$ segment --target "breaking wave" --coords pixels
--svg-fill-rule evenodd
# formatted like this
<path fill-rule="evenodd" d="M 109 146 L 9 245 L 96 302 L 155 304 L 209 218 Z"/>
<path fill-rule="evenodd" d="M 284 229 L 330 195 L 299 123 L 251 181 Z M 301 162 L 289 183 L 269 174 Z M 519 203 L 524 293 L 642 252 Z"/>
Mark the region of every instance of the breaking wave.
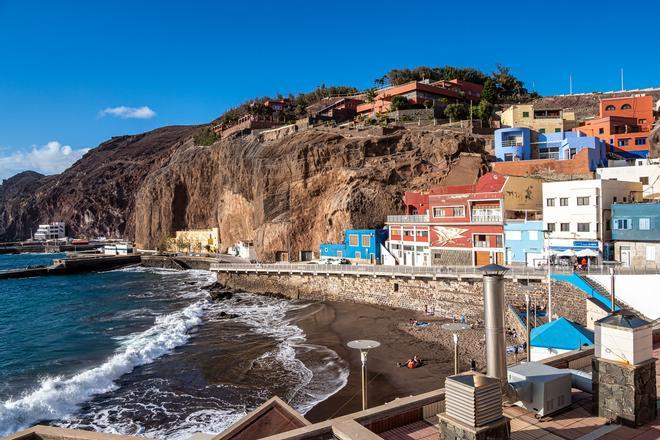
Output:
<path fill-rule="evenodd" d="M 99 366 L 79 373 L 71 377 L 54 376 L 41 379 L 38 387 L 16 398 L 10 398 L 0 404 L 0 434 L 7 435 L 30 426 L 40 421 L 59 419 L 75 412 L 80 404 L 94 395 L 111 391 L 116 388 L 114 381 L 124 374 L 131 372 L 135 367 L 146 364 L 168 353 L 176 347 L 185 344 L 190 336 L 188 331 L 201 323 L 205 301 L 199 301 L 179 311 L 157 317 L 153 326 L 144 332 L 136 334 L 124 341 L 119 351 Z"/>

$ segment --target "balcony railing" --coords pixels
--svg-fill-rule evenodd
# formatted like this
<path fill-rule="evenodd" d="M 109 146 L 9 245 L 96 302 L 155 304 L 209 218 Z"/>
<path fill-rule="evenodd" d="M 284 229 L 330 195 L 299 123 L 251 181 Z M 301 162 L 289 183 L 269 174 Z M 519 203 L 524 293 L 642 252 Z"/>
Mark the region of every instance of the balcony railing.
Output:
<path fill-rule="evenodd" d="M 506 140 L 502 142 L 502 146 L 505 147 L 518 147 L 523 146 L 523 144 L 522 140 Z"/>
<path fill-rule="evenodd" d="M 472 222 L 475 223 L 498 223 L 502 222 L 502 216 L 500 215 L 477 214 L 476 214 L 472 214 Z"/>
<path fill-rule="evenodd" d="M 393 215 L 387 216 L 386 221 L 388 223 L 425 223 L 429 222 L 429 217 L 427 213 L 423 215 Z"/>

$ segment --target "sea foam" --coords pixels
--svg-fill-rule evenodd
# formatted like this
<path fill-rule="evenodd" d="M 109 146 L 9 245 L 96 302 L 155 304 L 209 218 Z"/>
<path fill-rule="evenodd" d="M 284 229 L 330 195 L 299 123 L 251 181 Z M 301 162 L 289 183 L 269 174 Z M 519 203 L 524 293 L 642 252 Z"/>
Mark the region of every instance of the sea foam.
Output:
<path fill-rule="evenodd" d="M 179 311 L 157 317 L 153 326 L 143 332 L 135 334 L 124 342 L 118 352 L 97 367 L 81 372 L 71 377 L 55 376 L 41 379 L 39 386 L 17 398 L 11 398 L 0 404 L 0 435 L 8 435 L 43 420 L 61 419 L 75 412 L 80 404 L 86 401 L 94 395 L 107 392 L 116 388 L 114 381 L 124 374 L 132 371 L 135 367 L 149 363 L 188 341 L 190 330 L 201 323 L 206 300 L 201 300 Z"/>

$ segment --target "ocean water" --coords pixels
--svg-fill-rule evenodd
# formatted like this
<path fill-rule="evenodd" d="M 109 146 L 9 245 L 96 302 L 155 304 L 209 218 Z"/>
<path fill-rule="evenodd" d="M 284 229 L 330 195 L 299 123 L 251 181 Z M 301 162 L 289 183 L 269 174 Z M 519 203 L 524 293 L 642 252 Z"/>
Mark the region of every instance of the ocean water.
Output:
<path fill-rule="evenodd" d="M 206 287 L 214 281 L 214 275 L 201 271 L 179 271 L 134 267 L 108 272 L 0 281 L 0 435 L 6 435 L 38 423 L 124 434 L 141 434 L 157 438 L 182 439 L 196 432 L 217 433 L 272 396 L 277 395 L 303 413 L 345 386 L 348 374 L 347 365 L 332 349 L 307 343 L 303 331 L 295 325 L 296 319 L 314 310 L 314 303 L 295 302 L 243 293 L 224 301 L 211 301 Z M 6 268 L 49 263 L 43 255 L 1 256 L 0 263 Z"/>

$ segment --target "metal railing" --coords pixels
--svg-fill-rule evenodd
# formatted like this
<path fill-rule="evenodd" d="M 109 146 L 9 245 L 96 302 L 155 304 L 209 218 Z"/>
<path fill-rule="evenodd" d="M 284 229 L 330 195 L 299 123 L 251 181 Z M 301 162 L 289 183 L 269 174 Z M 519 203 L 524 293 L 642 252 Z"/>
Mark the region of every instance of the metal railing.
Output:
<path fill-rule="evenodd" d="M 358 265 L 346 264 L 342 265 L 301 263 L 295 264 L 272 263 L 266 264 L 259 264 L 211 263 L 211 270 L 221 272 L 283 273 L 330 274 L 347 274 L 364 275 L 449 277 L 456 276 L 472 278 L 480 278 L 483 273 L 474 266 L 415 266 L 393 265 Z M 547 277 L 547 269 L 544 265 L 539 267 L 521 266 L 511 266 L 505 276 L 509 278 L 531 278 L 542 279 Z M 616 274 L 660 274 L 660 266 L 647 266 L 642 268 L 624 267 L 617 267 Z M 592 265 L 588 269 L 578 272 L 585 275 L 594 274 L 609 274 L 611 265 Z M 573 268 L 564 266 L 553 266 L 551 270 L 553 275 L 569 275 L 573 273 Z"/>
<path fill-rule="evenodd" d="M 522 140 L 506 140 L 502 142 L 502 147 L 519 147 L 523 146 L 523 144 Z"/>
<path fill-rule="evenodd" d="M 502 216 L 500 215 L 473 215 L 472 218 L 472 222 L 477 223 L 498 223 L 502 222 Z"/>
<path fill-rule="evenodd" d="M 389 215 L 385 218 L 387 223 L 425 223 L 429 222 L 429 214 L 424 214 L 422 215 Z"/>

